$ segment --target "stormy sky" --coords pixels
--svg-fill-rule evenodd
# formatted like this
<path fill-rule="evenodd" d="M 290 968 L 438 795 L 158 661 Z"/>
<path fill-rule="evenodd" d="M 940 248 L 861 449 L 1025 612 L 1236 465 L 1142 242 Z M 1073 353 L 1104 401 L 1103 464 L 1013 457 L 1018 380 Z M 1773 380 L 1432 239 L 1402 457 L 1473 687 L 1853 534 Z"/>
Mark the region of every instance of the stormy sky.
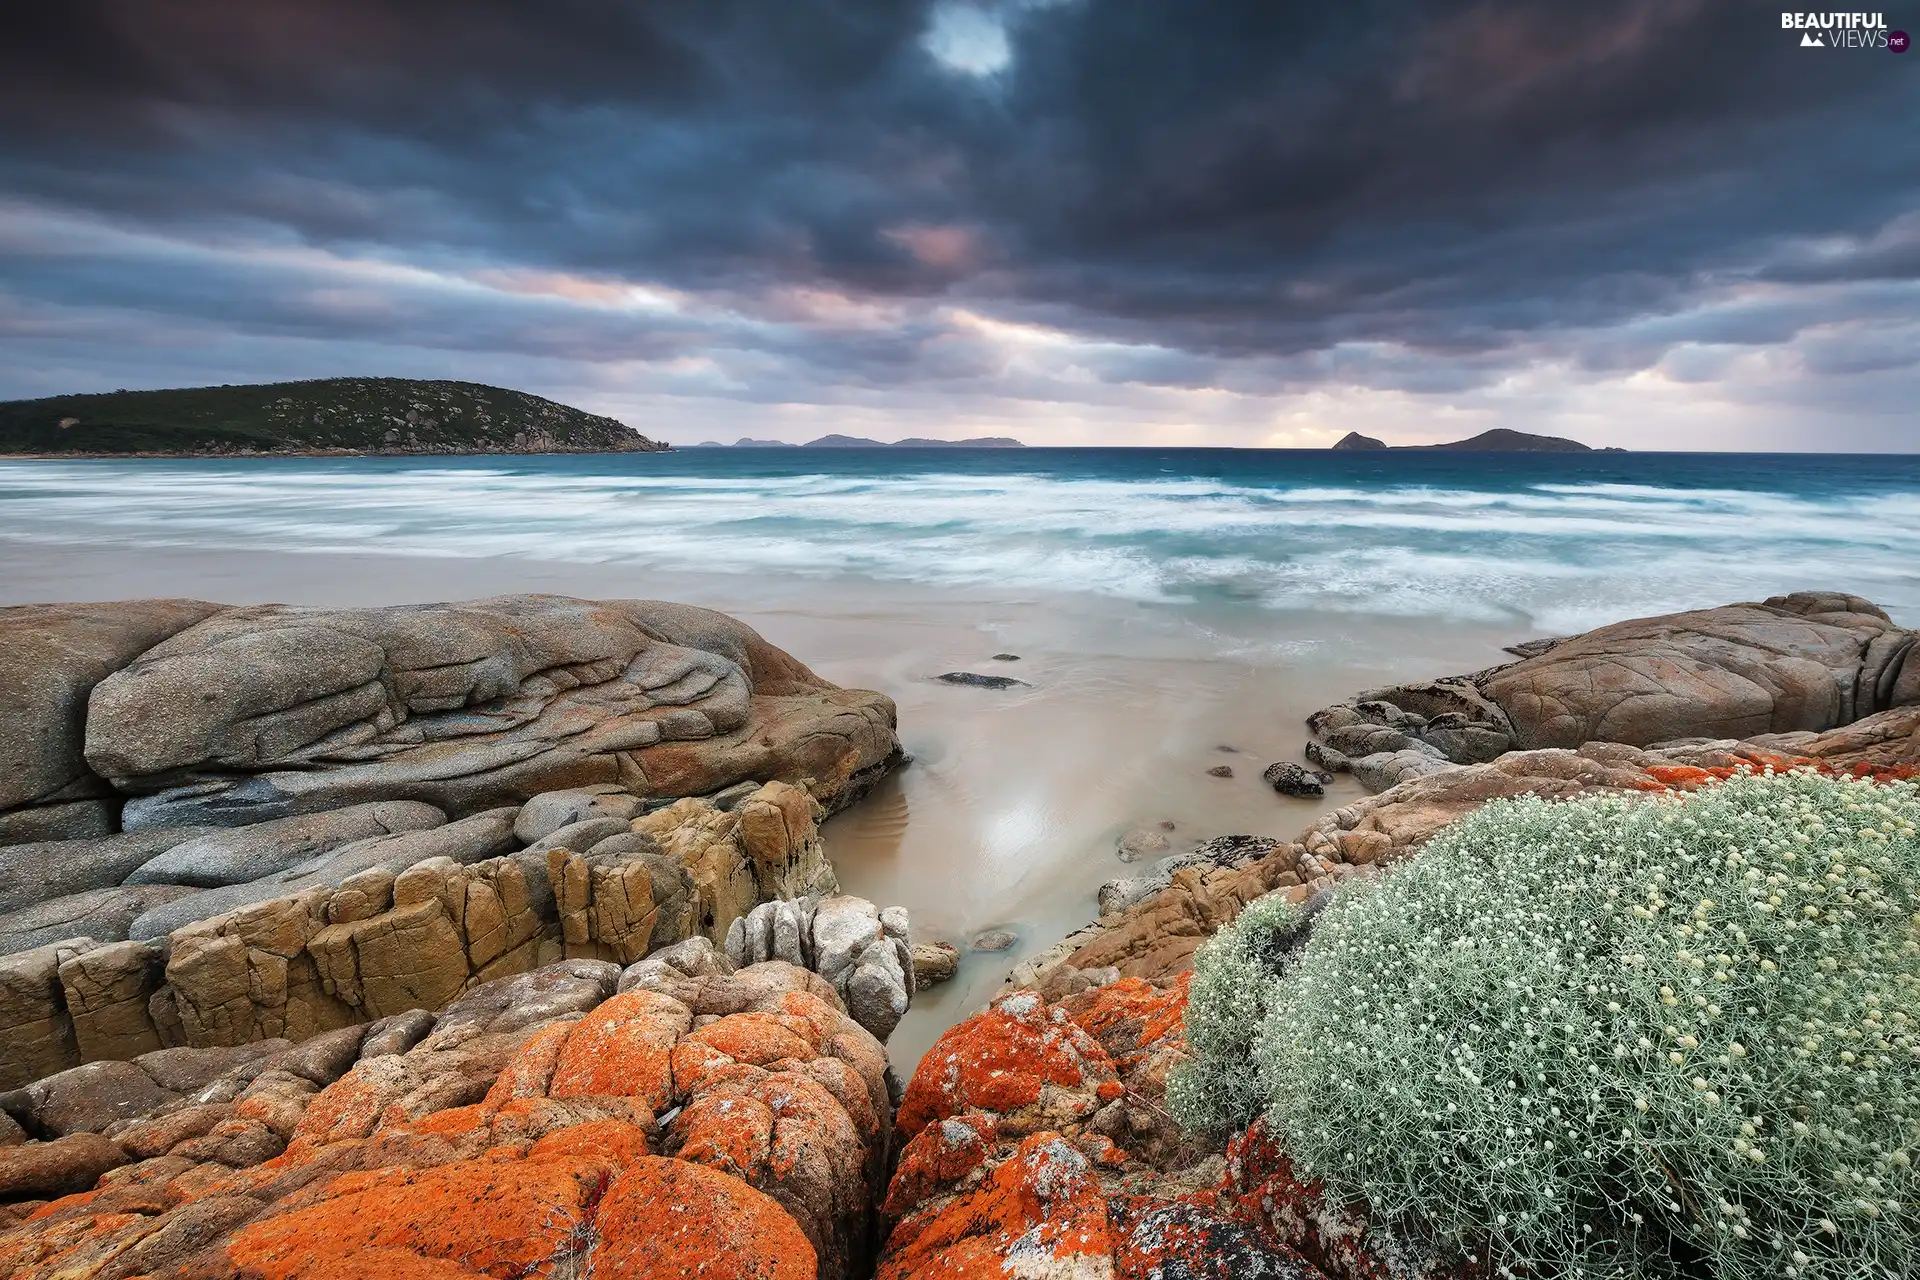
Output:
<path fill-rule="evenodd" d="M 1801 46 L 1773 6 L 1701 0 L 1488 3 L 1254 0 L 525 0 L 67 0 L 9 9 L 0 22 L 0 396 L 360 374 L 448 377 L 511 385 L 602 411 L 674 443 L 752 436 L 1016 434 L 1031 443 L 1322 446 L 1353 429 L 1403 442 L 1451 439 L 1498 425 L 1644 448 L 1920 450 L 1920 52 Z M 1920 30 L 1917 4 L 1885 12 L 1889 28 Z"/>

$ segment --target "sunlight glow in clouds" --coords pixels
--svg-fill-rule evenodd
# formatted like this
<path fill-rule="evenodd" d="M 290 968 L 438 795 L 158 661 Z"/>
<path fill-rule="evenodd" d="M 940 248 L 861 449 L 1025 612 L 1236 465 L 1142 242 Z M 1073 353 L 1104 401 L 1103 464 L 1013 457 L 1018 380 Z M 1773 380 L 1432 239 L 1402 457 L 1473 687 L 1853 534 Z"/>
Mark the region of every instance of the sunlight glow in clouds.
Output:
<path fill-rule="evenodd" d="M 943 0 L 933 10 L 931 23 L 922 39 L 923 46 L 943 67 L 975 77 L 986 77 L 1005 70 L 1012 62 L 1012 50 L 1005 24 L 1000 14 L 964 0 Z"/>

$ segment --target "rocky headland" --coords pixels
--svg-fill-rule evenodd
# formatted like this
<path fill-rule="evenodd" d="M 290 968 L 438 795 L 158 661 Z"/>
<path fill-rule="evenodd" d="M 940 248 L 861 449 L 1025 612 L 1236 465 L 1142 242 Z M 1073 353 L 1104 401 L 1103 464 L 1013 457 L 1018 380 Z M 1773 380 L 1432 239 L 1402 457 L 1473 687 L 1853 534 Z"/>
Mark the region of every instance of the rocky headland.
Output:
<path fill-rule="evenodd" d="M 53 457 L 327 455 L 419 455 L 649 452 L 667 449 L 616 420 L 523 392 L 467 382 L 389 378 L 339 378 L 297 382 L 86 394 L 0 403 L 0 455 Z"/>
<path fill-rule="evenodd" d="M 1585 453 L 1594 451 L 1592 447 L 1568 438 L 1527 433 L 1505 428 L 1496 428 L 1462 440 L 1425 445 L 1392 446 L 1377 438 L 1351 431 L 1330 447 L 1335 450 L 1348 451 L 1419 450 L 1436 451 L 1471 452 Z M 1604 449 L 1599 452 L 1619 452 L 1619 449 Z"/>
<path fill-rule="evenodd" d="M 904 912 L 840 895 L 816 825 L 900 760 L 889 702 L 833 687 L 732 619 L 682 606 L 533 597 L 387 610 L 232 609 L 181 601 L 7 610 L 4 739 L 12 789 L 0 820 L 6 1092 L 0 1102 L 0 1272 L 24 1277 L 710 1275 L 777 1277 L 1415 1277 L 1453 1273 L 1298 1173 L 1262 1124 L 1226 1137 L 1185 1132 L 1166 1105 L 1169 1073 L 1189 1056 L 1182 1028 L 1194 951 L 1253 901 L 1275 892 L 1315 910 L 1342 881 L 1374 876 L 1489 799 L 1687 791 L 1743 770 L 1797 768 L 1886 779 L 1920 776 L 1920 664 L 1909 633 L 1858 597 L 1812 593 L 1634 622 L 1527 646 L 1498 669 L 1360 694 L 1313 717 L 1314 764 L 1350 770 L 1378 792 L 1293 833 L 1221 837 L 1107 887 L 1099 920 L 1016 968 L 1003 995 L 944 1034 L 903 1090 L 887 1071 L 883 1043 L 920 981 L 950 973 L 953 949 L 913 937 Z"/>

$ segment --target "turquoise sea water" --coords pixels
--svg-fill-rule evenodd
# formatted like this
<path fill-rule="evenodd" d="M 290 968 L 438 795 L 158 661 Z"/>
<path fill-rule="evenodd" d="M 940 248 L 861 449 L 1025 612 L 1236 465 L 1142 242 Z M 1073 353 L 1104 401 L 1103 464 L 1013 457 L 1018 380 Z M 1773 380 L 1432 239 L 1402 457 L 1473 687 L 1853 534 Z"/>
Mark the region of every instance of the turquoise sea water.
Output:
<path fill-rule="evenodd" d="M 1569 630 L 1625 616 L 1816 587 L 1851 589 L 1879 601 L 1903 621 L 1920 625 L 1920 456 L 1626 454 L 1528 455 L 1149 449 L 913 450 L 692 449 L 657 455 L 388 459 L 11 462 L 0 464 L 0 538 L 13 540 L 474 557 L 509 556 L 722 574 L 838 577 L 1020 592 L 1085 592 L 1152 606 L 1436 616 Z"/>

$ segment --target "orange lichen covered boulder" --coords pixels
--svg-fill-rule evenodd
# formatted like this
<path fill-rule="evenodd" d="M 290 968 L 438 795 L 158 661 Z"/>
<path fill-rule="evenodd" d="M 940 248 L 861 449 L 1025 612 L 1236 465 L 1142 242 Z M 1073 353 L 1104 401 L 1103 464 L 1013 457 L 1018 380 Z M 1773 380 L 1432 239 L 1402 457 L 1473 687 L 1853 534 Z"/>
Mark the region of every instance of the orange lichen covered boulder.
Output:
<path fill-rule="evenodd" d="M 576 1239 L 590 1227 L 595 1205 L 616 1170 L 603 1161 L 576 1157 L 520 1161 L 472 1160 L 423 1170 L 395 1169 L 344 1175 L 331 1183 L 318 1203 L 259 1222 L 238 1232 L 226 1248 L 236 1270 L 272 1280 L 304 1280 L 376 1249 L 453 1262 L 472 1273 L 518 1277 L 577 1248 Z"/>
<path fill-rule="evenodd" d="M 1486 1272 L 1472 1266 L 1457 1266 L 1421 1256 L 1412 1242 L 1377 1229 L 1359 1209 L 1330 1202 L 1318 1182 L 1301 1177 L 1261 1121 L 1228 1144 L 1225 1183 L 1219 1196 L 1224 1207 L 1238 1219 L 1303 1255 L 1334 1280 L 1472 1280 Z M 1390 1267 L 1383 1258 L 1395 1259 Z"/>
<path fill-rule="evenodd" d="M 1123 1076 L 1171 1037 L 1181 1037 L 1190 974 L 1182 974 L 1168 987 L 1157 986 L 1138 978 L 1128 978 L 1069 997 L 1059 1005 L 1071 1019 L 1099 1041 Z"/>
<path fill-rule="evenodd" d="M 995 1143 L 995 1122 L 991 1116 L 975 1115 L 950 1118 L 924 1128 L 903 1147 L 883 1210 L 892 1217 L 903 1216 L 939 1190 L 958 1183 L 986 1161 Z"/>
<path fill-rule="evenodd" d="M 148 1116 L 126 1130 L 137 1152 L 91 1134 L 109 1173 L 21 1182 L 22 1191 L 72 1191 L 59 1201 L 9 1204 L 12 1229 L 0 1231 L 0 1276 L 176 1280 L 567 1275 L 757 1277 L 767 1280 L 837 1280 L 867 1271 L 892 1129 L 883 1049 L 807 971 L 772 963 L 676 986 L 676 996 L 642 986 L 540 1019 L 517 1007 L 443 1024 L 405 1048 L 366 1055 L 324 1089 L 260 1077 L 272 1105 L 223 1104 Z M 36 1157 L 54 1143 L 7 1147 Z"/>
<path fill-rule="evenodd" d="M 1060 1010 L 1051 1007 L 1034 991 L 1019 991 L 995 1001 L 989 1009 L 948 1030 L 928 1052 L 907 1088 L 896 1123 L 901 1134 L 910 1140 L 929 1124 L 973 1110 L 1006 1114 L 1038 1104 L 1045 1118 L 1058 1124 L 1082 1118 L 1119 1092 L 1118 1077 L 1104 1048 Z"/>
<path fill-rule="evenodd" d="M 1115 1243 L 1114 1272 L 1115 1280 L 1257 1280 L 1326 1280 L 1321 1272 L 1297 1252 L 1218 1208 L 1192 1201 L 1131 1197 L 1112 1201 L 1109 1209 Z"/>
<path fill-rule="evenodd" d="M 700 1277 L 704 1280 L 815 1280 L 815 1252 L 792 1218 L 773 1200 L 736 1179 L 713 1170 L 675 1160 L 648 1158 L 636 1162 L 609 1187 L 595 1217 L 596 1243 L 581 1274 L 666 1280 Z"/>
<path fill-rule="evenodd" d="M 1249 1280 L 1325 1280 L 1267 1221 L 1229 1194 L 1224 1158 L 1180 1132 L 1163 1105 L 1167 1068 L 1186 1054 L 1182 1022 L 1187 988 L 1184 978 L 1164 986 L 1137 979 L 1107 981 L 1050 1005 L 1035 992 L 1017 992 L 956 1027 L 927 1055 L 908 1090 L 901 1126 L 911 1117 L 920 1126 L 903 1148 L 884 1207 L 895 1222 L 881 1257 L 881 1280 L 1000 1280 L 1007 1275 L 1065 1280 Z M 1055 1128 L 1044 1123 L 1075 1092 L 1093 1105 Z M 1080 1065 L 1079 1090 L 1064 1083 L 1066 1052 Z M 1064 1027 L 1078 1034 L 1049 1039 Z"/>
<path fill-rule="evenodd" d="M 1105 1198 L 1085 1156 L 1059 1134 L 1045 1131 L 1027 1137 L 983 1182 L 963 1196 L 930 1203 L 903 1220 L 894 1231 L 876 1276 L 881 1280 L 998 1280 L 1011 1273 L 1029 1276 L 1092 1277 L 1110 1274 L 1113 1246 Z"/>
<path fill-rule="evenodd" d="M 691 1026 L 692 1016 L 685 1006 L 666 996 L 646 990 L 631 990 L 603 1002 L 571 1029 L 557 1057 L 547 1092 L 549 1096 L 612 1095 L 640 1098 L 657 1111 L 667 1106 L 673 1088 L 668 1058 L 675 1043 Z"/>

